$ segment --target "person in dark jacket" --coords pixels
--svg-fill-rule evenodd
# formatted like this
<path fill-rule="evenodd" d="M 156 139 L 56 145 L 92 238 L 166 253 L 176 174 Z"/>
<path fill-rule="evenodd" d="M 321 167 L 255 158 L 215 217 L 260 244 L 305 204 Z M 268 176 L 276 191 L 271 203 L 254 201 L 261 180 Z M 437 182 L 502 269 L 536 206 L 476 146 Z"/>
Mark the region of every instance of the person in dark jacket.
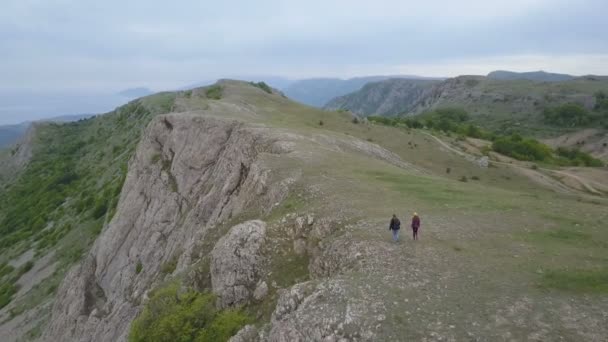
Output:
<path fill-rule="evenodd" d="M 411 226 L 413 233 L 413 238 L 414 240 L 418 240 L 418 231 L 420 227 L 420 219 L 417 213 L 416 212 L 413 214 Z"/>
<path fill-rule="evenodd" d="M 393 214 L 392 218 L 389 225 L 389 230 L 391 230 L 393 235 L 393 240 L 396 242 L 398 242 L 399 237 L 400 223 L 399 219 L 397 218 L 395 214 Z"/>

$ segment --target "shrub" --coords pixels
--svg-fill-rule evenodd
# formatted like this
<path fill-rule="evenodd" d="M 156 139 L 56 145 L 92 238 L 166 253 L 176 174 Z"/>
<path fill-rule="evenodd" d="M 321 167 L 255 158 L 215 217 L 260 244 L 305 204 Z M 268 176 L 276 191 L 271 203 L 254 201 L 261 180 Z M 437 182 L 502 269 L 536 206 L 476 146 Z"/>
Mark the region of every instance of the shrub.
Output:
<path fill-rule="evenodd" d="M 481 179 L 477 176 L 472 176 L 471 179 L 474 180 L 479 180 Z"/>
<path fill-rule="evenodd" d="M 175 253 L 170 259 L 161 265 L 161 272 L 164 274 L 170 274 L 174 272 L 177 266 L 178 260 L 178 253 Z"/>
<path fill-rule="evenodd" d="M 4 307 L 8 304 L 9 304 L 12 299 L 12 297 L 18 290 L 18 286 L 14 284 L 10 283 L 7 283 L 0 285 L 0 309 Z"/>
<path fill-rule="evenodd" d="M 562 158 L 562 159 L 557 162 L 563 165 L 581 166 L 598 167 L 604 166 L 604 163 L 600 160 L 595 158 L 588 154 L 577 149 L 571 149 L 560 147 L 555 151 L 557 155 Z"/>
<path fill-rule="evenodd" d="M 356 117 L 355 116 L 352 120 L 352 123 L 355 124 L 359 124 L 360 122 L 358 118 Z"/>
<path fill-rule="evenodd" d="M 525 139 L 515 133 L 509 137 L 502 137 L 495 140 L 492 144 L 492 149 L 497 152 L 514 158 L 519 160 L 532 161 L 542 161 L 550 158 L 552 154 L 551 148 L 533 139 Z"/>
<path fill-rule="evenodd" d="M 104 216 L 108 210 L 108 205 L 107 201 L 103 198 L 102 198 L 97 201 L 93 210 L 91 214 L 93 219 L 98 219 Z"/>
<path fill-rule="evenodd" d="M 264 82 L 250 82 L 250 84 L 261 89 L 270 94 L 272 93 L 272 88 L 269 86 Z"/>
<path fill-rule="evenodd" d="M 153 291 L 150 299 L 139 316 L 133 321 L 128 339 L 130 342 L 157 341 L 161 342 L 188 341 L 204 342 L 211 341 L 225 341 L 235 334 L 239 329 L 251 320 L 241 311 L 232 310 L 218 311 L 215 306 L 215 297 L 211 294 L 197 292 L 192 290 L 181 292 L 179 284 L 173 283 L 166 287 Z"/>
<path fill-rule="evenodd" d="M 318 123 L 319 126 L 323 126 L 324 124 L 323 120 L 320 120 Z"/>
<path fill-rule="evenodd" d="M 223 88 L 219 85 L 212 85 L 214 86 L 210 86 L 206 91 L 206 95 L 208 98 L 218 100 L 222 98 L 223 92 Z"/>
<path fill-rule="evenodd" d="M 462 182 L 467 182 L 468 180 L 466 176 L 463 176 L 458 180 Z"/>
<path fill-rule="evenodd" d="M 143 266 L 141 262 L 142 261 L 138 261 L 138 262 L 135 269 L 136 274 L 140 274 L 143 268 Z"/>
<path fill-rule="evenodd" d="M 593 121 L 594 118 L 592 114 L 587 111 L 584 107 L 576 103 L 569 103 L 553 108 L 545 108 L 543 112 L 544 121 L 550 124 L 565 127 L 572 127 L 586 125 Z"/>

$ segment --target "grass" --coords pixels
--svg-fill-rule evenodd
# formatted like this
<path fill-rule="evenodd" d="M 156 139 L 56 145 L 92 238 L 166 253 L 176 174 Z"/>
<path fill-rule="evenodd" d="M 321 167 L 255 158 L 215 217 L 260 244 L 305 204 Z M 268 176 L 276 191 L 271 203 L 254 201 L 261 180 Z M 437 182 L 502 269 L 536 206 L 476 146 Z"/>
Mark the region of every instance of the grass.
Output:
<path fill-rule="evenodd" d="M 608 268 L 602 268 L 604 269 L 586 270 L 552 270 L 548 271 L 544 274 L 540 284 L 544 288 L 553 289 L 577 293 L 591 293 L 604 294 L 608 293 Z"/>
<path fill-rule="evenodd" d="M 174 282 L 165 287 L 155 289 L 140 315 L 133 321 L 128 338 L 128 342 L 151 341 L 167 342 L 178 341 L 195 341 L 199 342 L 226 341 L 251 320 L 245 313 L 239 310 L 217 310 L 215 306 L 215 298 L 212 294 L 197 292 L 191 289 L 185 290 L 180 290 L 180 284 Z"/>

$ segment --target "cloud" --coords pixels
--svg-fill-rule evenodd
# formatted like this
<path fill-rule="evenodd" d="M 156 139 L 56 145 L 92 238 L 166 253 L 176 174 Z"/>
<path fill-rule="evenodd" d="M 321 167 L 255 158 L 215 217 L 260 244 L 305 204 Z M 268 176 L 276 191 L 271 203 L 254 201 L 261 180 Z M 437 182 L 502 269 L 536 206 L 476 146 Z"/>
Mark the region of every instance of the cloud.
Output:
<path fill-rule="evenodd" d="M 7 0 L 0 15 L 0 89 L 62 89 L 117 90 L 134 86 L 146 86 L 156 89 L 166 89 L 204 79 L 237 75 L 272 74 L 295 78 L 308 77 L 397 73 L 443 75 L 488 72 L 489 68 L 524 70 L 542 69 L 580 74 L 607 73 L 606 66 L 608 22 L 602 16 L 608 12 L 608 3 L 600 0 L 567 1 L 563 0 L 459 1 L 397 1 L 313 0 L 302 2 L 271 0 L 247 1 L 184 1 L 174 2 L 147 0 L 89 2 L 72 0 Z"/>

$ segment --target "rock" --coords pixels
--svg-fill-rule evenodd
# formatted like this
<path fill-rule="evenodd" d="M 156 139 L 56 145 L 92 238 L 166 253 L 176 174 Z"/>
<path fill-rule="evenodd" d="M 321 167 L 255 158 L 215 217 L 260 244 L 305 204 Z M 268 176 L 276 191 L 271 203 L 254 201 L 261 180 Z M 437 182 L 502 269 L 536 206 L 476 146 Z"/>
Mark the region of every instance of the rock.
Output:
<path fill-rule="evenodd" d="M 261 281 L 257 286 L 253 294 L 254 298 L 259 301 L 266 297 L 268 293 L 268 289 L 269 290 L 266 282 L 265 281 Z"/>
<path fill-rule="evenodd" d="M 486 168 L 489 166 L 489 157 L 487 156 L 482 156 L 482 157 L 476 160 L 476 163 L 479 167 Z"/>
<path fill-rule="evenodd" d="M 219 308 L 245 305 L 248 301 L 252 294 L 250 289 L 254 287 L 260 272 L 259 265 L 261 260 L 260 251 L 266 232 L 266 224 L 261 221 L 249 221 L 231 228 L 228 234 L 220 239 L 212 251 L 211 272 L 212 290 L 218 297 L 218 304 Z"/>
<path fill-rule="evenodd" d="M 309 214 L 308 216 L 307 214 L 307 224 L 308 226 L 312 226 L 314 222 L 314 216 Z"/>
<path fill-rule="evenodd" d="M 254 325 L 247 325 L 241 329 L 237 334 L 229 339 L 228 342 L 255 342 L 259 340 L 258 336 L 258 332 Z"/>
<path fill-rule="evenodd" d="M 202 257 L 200 246 L 211 230 L 220 223 L 245 211 L 266 212 L 273 203 L 281 202 L 287 194 L 286 183 L 279 178 L 269 182 L 270 172 L 263 164 L 264 154 L 272 153 L 278 141 L 292 138 L 281 136 L 267 128 L 214 118 L 182 113 L 156 116 L 149 124 L 132 158 L 114 217 L 98 238 L 84 261 L 69 272 L 59 288 L 49 322 L 40 340 L 45 341 L 126 341 L 130 322 L 140 310 L 147 293 L 166 276 L 161 270 L 167 262 L 175 263 L 174 273 L 182 271 Z M 216 261 L 216 268 L 241 270 L 233 275 L 216 275 L 214 289 L 223 295 L 224 304 L 240 302 L 249 297 L 256 282 L 257 242 L 263 232 L 263 223 L 248 223 L 238 238 L 253 243 L 238 251 L 247 253 L 241 257 L 225 256 L 222 262 Z M 237 248 L 228 241 L 216 250 L 216 255 L 223 255 L 222 248 Z M 230 263 L 238 260 L 247 262 L 246 269 Z M 140 261 L 145 271 L 138 274 L 134 271 Z"/>

